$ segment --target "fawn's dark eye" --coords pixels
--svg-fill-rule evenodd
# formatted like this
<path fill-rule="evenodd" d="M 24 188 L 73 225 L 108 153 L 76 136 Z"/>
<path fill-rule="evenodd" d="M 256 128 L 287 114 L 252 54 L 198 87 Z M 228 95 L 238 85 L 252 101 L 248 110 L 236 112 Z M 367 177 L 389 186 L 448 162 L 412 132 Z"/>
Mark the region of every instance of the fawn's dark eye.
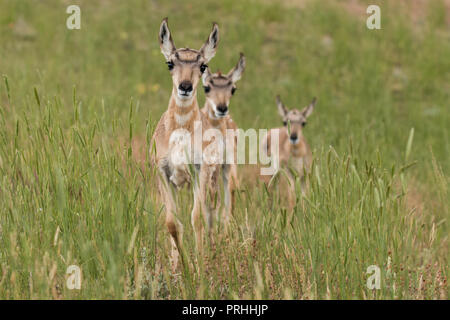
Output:
<path fill-rule="evenodd" d="M 204 89 L 205 93 L 209 93 L 211 88 L 209 87 L 211 86 L 204 86 Z"/>
<path fill-rule="evenodd" d="M 236 90 L 236 88 L 232 88 L 231 91 L 231 93 L 233 96 Z"/>
<path fill-rule="evenodd" d="M 287 121 L 283 121 L 283 125 L 286 126 L 287 125 Z"/>
<path fill-rule="evenodd" d="M 168 67 L 169 70 L 172 70 L 174 67 L 174 63 L 171 61 L 167 61 L 166 63 Z"/>
<path fill-rule="evenodd" d="M 208 66 L 206 64 L 202 64 L 200 67 L 200 68 L 201 73 L 205 73 L 204 72 Z"/>
<path fill-rule="evenodd" d="M 303 128 L 304 127 L 306 126 L 306 122 L 303 122 L 301 123 Z"/>

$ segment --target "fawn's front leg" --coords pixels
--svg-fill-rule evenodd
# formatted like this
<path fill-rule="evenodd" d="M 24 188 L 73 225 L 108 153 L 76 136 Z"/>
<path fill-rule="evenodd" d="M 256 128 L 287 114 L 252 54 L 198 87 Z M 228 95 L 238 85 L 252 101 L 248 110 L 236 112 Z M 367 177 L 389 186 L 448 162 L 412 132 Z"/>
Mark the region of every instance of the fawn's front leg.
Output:
<path fill-rule="evenodd" d="M 163 201 L 165 208 L 165 223 L 170 235 L 171 245 L 172 245 L 170 258 L 172 267 L 172 272 L 175 273 L 178 263 L 178 258 L 180 253 L 183 261 L 182 245 L 183 229 L 181 222 L 177 219 L 175 215 L 176 209 L 176 203 L 171 190 L 169 180 L 163 169 L 158 179 L 159 188 Z"/>
<path fill-rule="evenodd" d="M 234 183 L 230 180 L 233 179 L 232 175 L 231 166 L 226 164 L 222 166 L 222 176 L 224 188 L 224 205 L 222 213 L 222 220 L 225 226 L 226 228 L 228 224 L 231 217 L 232 203 L 232 183 Z"/>
<path fill-rule="evenodd" d="M 206 164 L 202 164 L 198 173 L 194 178 L 194 203 L 192 212 L 191 217 L 191 221 L 194 231 L 196 238 L 196 247 L 198 252 L 201 253 L 203 252 L 203 237 L 204 229 L 202 219 L 202 214 L 205 219 L 206 224 L 208 227 L 208 232 L 211 222 L 210 211 L 206 203 L 207 197 L 208 183 L 210 175 L 210 168 Z"/>

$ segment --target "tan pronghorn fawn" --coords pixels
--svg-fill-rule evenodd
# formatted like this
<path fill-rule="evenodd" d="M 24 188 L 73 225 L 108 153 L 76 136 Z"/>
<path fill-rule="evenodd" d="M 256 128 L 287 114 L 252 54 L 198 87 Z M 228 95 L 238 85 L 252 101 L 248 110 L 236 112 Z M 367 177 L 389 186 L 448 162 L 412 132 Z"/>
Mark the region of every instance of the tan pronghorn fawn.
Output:
<path fill-rule="evenodd" d="M 208 230 L 211 225 L 210 211 L 206 202 L 208 190 L 214 185 L 221 167 L 213 161 L 204 161 L 205 151 L 208 145 L 201 135 L 200 146 L 195 142 L 195 133 L 200 125 L 203 132 L 212 126 L 200 111 L 197 101 L 197 86 L 203 73 L 207 68 L 207 64 L 215 54 L 219 38 L 219 30 L 217 24 L 213 24 L 213 28 L 206 42 L 199 51 L 187 48 L 176 48 L 168 27 L 168 21 L 166 17 L 161 24 L 159 32 L 160 48 L 166 60 L 173 82 L 173 87 L 167 111 L 163 114 L 155 129 L 151 145 L 155 152 L 151 157 L 159 170 L 158 185 L 165 208 L 165 223 L 171 236 L 172 248 L 172 267 L 174 272 L 180 253 L 183 263 L 182 239 L 183 227 L 176 215 L 177 213 L 176 200 L 177 190 L 187 182 L 193 186 L 193 195 L 194 201 L 191 216 L 191 221 L 196 238 L 197 252 L 202 253 L 203 237 L 202 213 L 205 219 Z"/>
<path fill-rule="evenodd" d="M 224 146 L 223 154 L 225 155 L 224 162 L 222 166 L 222 175 L 224 191 L 222 217 L 225 226 L 227 226 L 230 218 L 234 202 L 235 192 L 238 187 L 237 167 L 235 157 L 237 145 L 237 140 L 236 131 L 238 127 L 232 119 L 229 113 L 229 109 L 230 101 L 236 90 L 236 82 L 240 79 L 245 67 L 245 57 L 241 52 L 240 58 L 236 66 L 225 75 L 221 74 L 221 72 L 211 73 L 209 67 L 204 73 L 202 79 L 206 98 L 204 107 L 201 110 L 208 119 L 212 126 L 220 131 L 224 141 L 223 148 Z M 232 154 L 230 158 L 233 162 L 226 161 L 226 158 L 230 156 L 226 154 L 227 150 L 227 145 Z"/>
<path fill-rule="evenodd" d="M 288 110 L 277 95 L 276 100 L 278 111 L 282 119 L 284 126 L 280 128 L 272 129 L 269 131 L 264 142 L 266 147 L 267 153 L 270 154 L 271 146 L 271 136 L 273 136 L 273 130 L 279 129 L 279 152 L 278 156 L 279 166 L 288 169 L 286 171 L 289 185 L 288 200 L 290 209 L 294 208 L 296 202 L 295 183 L 296 175 L 300 180 L 303 193 L 305 188 L 304 173 L 309 171 L 312 160 L 312 154 L 309 146 L 303 134 L 303 129 L 307 123 L 307 119 L 311 114 L 316 103 L 316 98 L 313 99 L 311 103 L 302 110 L 294 109 Z"/>

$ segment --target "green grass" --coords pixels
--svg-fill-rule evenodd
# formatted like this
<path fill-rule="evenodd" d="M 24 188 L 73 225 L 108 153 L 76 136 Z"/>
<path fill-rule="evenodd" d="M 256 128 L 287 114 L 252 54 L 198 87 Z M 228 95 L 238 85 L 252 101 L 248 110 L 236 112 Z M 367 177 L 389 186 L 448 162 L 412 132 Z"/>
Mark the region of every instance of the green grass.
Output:
<path fill-rule="evenodd" d="M 232 1 L 208 2 L 195 0 L 179 3 L 148 1 L 75 1 L 82 8 L 81 30 L 69 31 L 65 26 L 67 4 L 60 1 L 5 0 L 0 3 L 0 74 L 4 75 L 0 85 L 0 299 L 91 299 L 111 298 L 164 299 L 189 298 L 350 299 L 448 299 L 449 169 L 450 34 L 443 1 L 433 0 L 425 6 L 418 22 L 392 1 L 376 1 L 382 10 L 382 30 L 372 31 L 365 27 L 367 1 L 361 1 L 362 16 L 349 9 L 346 1 L 306 1 L 303 7 L 290 2 Z M 274 96 L 279 93 L 289 107 L 303 107 L 316 95 L 319 102 L 304 132 L 315 153 L 314 168 L 308 177 L 309 193 L 300 199 L 293 216 L 270 200 L 263 186 L 249 179 L 253 168 L 240 166 L 243 187 L 238 199 L 229 237 L 215 230 L 216 241 L 206 252 L 199 271 L 196 267 L 193 232 L 190 222 L 191 199 L 188 190 L 182 192 L 179 215 L 185 227 L 184 240 L 189 262 L 185 274 L 173 276 L 170 271 L 168 235 L 147 152 L 154 125 L 167 106 L 172 84 L 156 38 L 161 19 L 167 15 L 176 46 L 200 47 L 209 33 L 212 20 L 219 22 L 221 40 L 216 57 L 209 64 L 212 69 L 227 71 L 237 62 L 240 50 L 247 56 L 247 67 L 231 105 L 231 113 L 241 128 L 263 128 L 279 126 Z M 67 289 L 65 269 L 74 263 L 82 268 L 82 290 Z M 367 266 L 378 265 L 381 269 L 381 290 L 367 290 Z"/>

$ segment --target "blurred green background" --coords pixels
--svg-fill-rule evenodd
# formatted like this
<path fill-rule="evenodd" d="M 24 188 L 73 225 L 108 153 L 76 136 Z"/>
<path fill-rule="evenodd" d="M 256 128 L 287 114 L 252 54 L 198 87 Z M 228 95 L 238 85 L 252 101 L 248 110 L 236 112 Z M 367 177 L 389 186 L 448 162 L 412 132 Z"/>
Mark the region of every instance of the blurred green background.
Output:
<path fill-rule="evenodd" d="M 340 150 L 345 150 L 350 139 L 365 158 L 372 158 L 378 148 L 385 159 L 395 161 L 401 157 L 410 128 L 415 127 L 414 158 L 420 161 L 415 172 L 425 180 L 432 152 L 446 172 L 449 168 L 450 147 L 449 138 L 450 52 L 449 1 L 376 1 L 381 8 L 381 30 L 367 30 L 365 9 L 371 1 L 282 1 L 275 3 L 268 1 L 170 1 L 52 1 L 2 0 L 0 20 L 1 48 L 0 72 L 8 75 L 12 94 L 17 101 L 15 108 L 26 108 L 25 100 L 33 95 L 34 86 L 48 98 L 59 94 L 65 104 L 70 103 L 73 85 L 87 108 L 97 109 L 103 98 L 108 115 L 119 115 L 128 111 L 130 96 L 140 103 L 137 119 L 145 119 L 150 114 L 155 122 L 166 107 L 171 90 L 171 82 L 157 39 L 157 31 L 162 18 L 168 16 L 176 46 L 200 48 L 207 36 L 213 19 L 220 25 L 220 44 L 216 57 L 209 63 L 212 70 L 227 71 L 236 63 L 240 50 L 247 56 L 247 68 L 231 106 L 232 115 L 242 128 L 274 127 L 280 124 L 273 98 L 279 93 L 289 107 L 304 107 L 314 95 L 320 100 L 306 132 L 312 146 L 331 145 Z M 70 3 L 81 6 L 81 30 L 67 30 L 65 9 Z M 144 121 L 136 121 L 137 135 L 144 125 Z M 202 105 L 203 96 L 200 92 L 199 99 Z"/>
<path fill-rule="evenodd" d="M 450 144 L 450 0 L 375 1 L 353 0 L 213 1 L 89 0 L 0 0 L 0 74 L 4 76 L 0 84 L 0 220 L 0 263 L 5 280 L 0 280 L 0 297 L 59 297 L 63 276 L 57 281 L 50 277 L 53 260 L 62 275 L 67 261 L 82 262 L 91 285 L 78 296 L 67 292 L 66 297 L 123 297 L 119 293 L 136 270 L 136 254 L 126 254 L 129 241 L 136 229 L 139 248 L 150 243 L 164 253 L 166 235 L 145 212 L 159 212 L 153 186 L 145 179 L 148 169 L 144 164 L 153 127 L 167 106 L 172 87 L 171 79 L 159 47 L 157 35 L 162 18 L 169 16 L 169 24 L 176 46 L 199 49 L 208 36 L 213 20 L 220 25 L 220 41 L 216 56 L 209 64 L 211 69 L 226 72 L 234 66 L 242 51 L 247 58 L 247 67 L 229 107 L 234 120 L 242 128 L 269 128 L 281 125 L 274 98 L 279 93 L 287 107 L 303 108 L 315 95 L 319 100 L 304 133 L 319 160 L 326 163 L 325 151 L 332 146 L 342 158 L 351 157 L 360 173 L 376 162 L 380 180 L 385 172 L 413 164 L 408 170 L 408 188 L 403 209 L 398 211 L 393 197 L 384 216 L 368 215 L 367 219 L 383 219 L 383 244 L 374 255 L 386 262 L 385 250 L 395 250 L 398 261 L 410 263 L 411 269 L 421 273 L 429 263 L 438 265 L 435 275 L 448 269 L 448 244 Z M 340 209 L 361 206 L 359 198 L 350 197 L 351 186 L 346 186 L 348 193 L 335 189 L 328 200 L 315 193 L 310 200 L 323 215 L 314 236 L 327 242 L 330 232 L 350 246 L 362 244 L 342 266 L 334 264 L 343 261 L 338 247 L 324 255 L 322 242 L 302 244 L 300 261 L 306 265 L 303 271 L 280 262 L 279 289 L 254 291 L 233 281 L 243 274 L 235 270 L 226 286 L 212 284 L 206 277 L 200 288 L 212 287 L 209 293 L 197 293 L 197 277 L 180 284 L 159 277 L 167 260 L 164 254 L 146 256 L 154 271 L 159 289 L 143 297 L 211 297 L 216 298 L 301 297 L 284 288 L 300 276 L 284 277 L 290 272 L 304 272 L 313 293 L 307 297 L 366 298 L 360 283 L 345 288 L 351 269 L 355 278 L 362 276 L 353 261 L 372 254 L 363 234 L 357 233 L 345 215 L 334 226 L 322 209 L 331 198 Z M 280 252 L 294 252 L 296 233 L 282 233 L 290 239 L 285 243 L 274 240 L 279 251 L 270 249 L 265 243 L 277 235 L 256 232 L 255 237 L 263 243 L 263 255 L 281 257 Z M 366 8 L 371 3 L 381 7 L 381 30 L 366 29 Z M 81 30 L 68 30 L 66 7 L 75 3 L 81 7 Z M 258 283 L 257 267 L 250 265 L 246 280 L 250 289 Z M 432 288 L 426 295 L 402 293 L 405 298 L 446 297 Z M 405 151 L 411 128 L 415 130 L 409 157 L 405 160 Z M 412 217 L 411 229 L 390 230 Z M 400 178 L 396 176 L 389 188 L 399 190 Z M 262 204 L 249 211 L 270 213 Z M 243 207 L 236 219 L 246 219 L 247 209 Z M 57 251 L 57 234 L 65 240 Z M 378 180 L 367 177 L 368 189 Z M 30 272 L 34 274 L 36 283 L 30 287 Z M 270 228 L 282 228 L 278 219 Z M 395 297 L 396 293 L 384 293 L 380 297 Z M 241 252 L 236 252 L 232 259 L 242 259 Z M 405 247 L 395 246 L 403 240 L 409 244 Z M 372 200 L 380 202 L 376 189 Z M 200 106 L 205 99 L 199 89 Z M 131 296 L 142 297 L 130 288 Z M 119 165 L 126 158 L 126 170 Z M 41 209 L 53 215 L 39 215 Z M 253 222 L 263 221 L 255 214 Z M 14 274 L 14 267 L 24 273 Z M 368 212 L 374 206 L 367 202 Z M 242 248 L 240 241 L 233 248 Z M 419 274 L 414 281 L 423 281 Z"/>

